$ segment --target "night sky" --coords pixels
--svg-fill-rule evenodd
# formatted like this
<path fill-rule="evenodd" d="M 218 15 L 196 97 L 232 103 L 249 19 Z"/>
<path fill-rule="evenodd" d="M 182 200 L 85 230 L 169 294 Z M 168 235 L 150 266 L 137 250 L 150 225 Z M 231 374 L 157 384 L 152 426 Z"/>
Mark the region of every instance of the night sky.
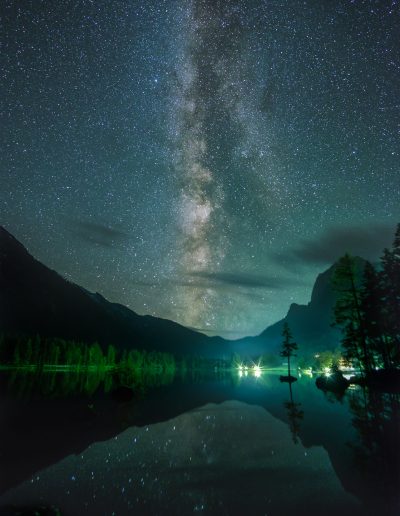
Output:
<path fill-rule="evenodd" d="M 207 333 L 231 338 L 258 333 L 285 314 L 291 302 L 308 303 L 315 277 L 347 250 L 375 261 L 390 242 L 400 215 L 399 132 L 400 108 L 400 13 L 398 1 L 318 0 L 241 0 L 147 0 L 1 1 L 1 121 L 0 222 L 23 243 L 34 256 L 70 280 L 138 312 L 168 318 Z"/>

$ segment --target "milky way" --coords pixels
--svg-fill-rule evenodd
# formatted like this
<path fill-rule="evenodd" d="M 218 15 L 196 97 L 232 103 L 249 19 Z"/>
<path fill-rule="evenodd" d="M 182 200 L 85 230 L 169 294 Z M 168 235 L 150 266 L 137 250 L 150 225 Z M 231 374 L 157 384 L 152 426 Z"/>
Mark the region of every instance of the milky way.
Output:
<path fill-rule="evenodd" d="M 176 124 L 177 147 L 176 170 L 182 177 L 179 220 L 182 231 L 182 254 L 179 259 L 178 271 L 189 279 L 184 289 L 184 309 L 180 318 L 186 325 L 212 327 L 216 308 L 220 309 L 220 295 L 212 284 L 198 284 L 197 277 L 209 278 L 220 273 L 229 243 L 230 216 L 225 209 L 225 185 L 233 171 L 232 159 L 241 153 L 246 154 L 241 148 L 250 148 L 249 142 L 244 142 L 250 117 L 246 111 L 246 104 L 243 98 L 246 87 L 244 44 L 246 36 L 246 28 L 240 15 L 240 4 L 236 2 L 195 1 L 190 4 L 181 27 L 185 35 L 182 45 L 182 56 L 176 69 L 177 83 L 175 89 L 173 120 Z M 247 170 L 244 163 L 237 172 L 239 176 L 245 173 L 251 175 L 257 169 Z M 256 139 L 252 144 L 251 152 L 258 151 L 263 156 Z M 267 179 L 270 193 L 275 190 L 272 176 Z M 231 301 L 229 310 L 233 310 L 231 297 L 225 292 L 223 296 Z M 268 202 L 273 203 L 271 194 Z M 268 148 L 265 142 L 262 148 Z"/>
<path fill-rule="evenodd" d="M 292 302 L 308 303 L 315 277 L 346 251 L 375 260 L 390 241 L 399 216 L 399 143 L 399 7 L 397 1 L 261 1 L 161 0 L 108 2 L 104 0 L 47 2 L 5 0 L 2 4 L 1 125 L 0 215 L 2 224 L 38 258 L 70 280 L 141 313 L 168 318 L 212 334 L 234 337 L 258 333 L 284 315 Z"/>
<path fill-rule="evenodd" d="M 211 13 L 213 4 L 209 2 L 194 2 L 190 7 L 186 22 L 183 58 L 177 70 L 177 114 L 179 121 L 177 160 L 177 169 L 182 175 L 182 181 L 179 216 L 182 233 L 182 255 L 179 261 L 181 272 L 186 275 L 207 271 L 218 271 L 225 254 L 224 248 L 222 203 L 223 199 L 223 189 L 211 156 L 212 144 L 210 137 L 213 121 L 216 114 L 216 98 L 222 99 L 222 75 L 225 56 L 218 51 L 218 24 L 222 18 Z M 186 308 L 182 315 L 184 322 L 191 326 L 210 325 L 209 318 L 212 313 L 215 294 L 212 288 L 195 285 L 195 279 L 190 279 L 184 293 L 184 304 Z M 214 45 L 210 38 L 216 40 Z"/>

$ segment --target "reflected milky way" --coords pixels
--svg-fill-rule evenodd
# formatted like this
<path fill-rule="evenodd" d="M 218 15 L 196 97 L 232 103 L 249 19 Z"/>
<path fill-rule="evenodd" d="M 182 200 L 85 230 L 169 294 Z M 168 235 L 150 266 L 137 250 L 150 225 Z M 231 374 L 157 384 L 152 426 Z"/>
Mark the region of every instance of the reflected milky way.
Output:
<path fill-rule="evenodd" d="M 79 456 L 70 456 L 56 465 L 38 473 L 31 479 L 0 499 L 0 503 L 28 504 L 35 500 L 61 507 L 70 514 L 97 514 L 101 513 L 134 514 L 138 511 L 153 514 L 186 514 L 201 512 L 208 514 L 264 514 L 266 509 L 273 514 L 286 514 L 291 510 L 314 514 L 321 512 L 325 514 L 359 514 L 360 505 L 353 496 L 344 491 L 333 469 L 326 451 L 319 447 L 308 449 L 293 443 L 289 429 L 259 406 L 250 406 L 234 400 L 218 405 L 207 405 L 166 422 L 141 428 L 131 428 L 107 442 L 94 444 Z"/>

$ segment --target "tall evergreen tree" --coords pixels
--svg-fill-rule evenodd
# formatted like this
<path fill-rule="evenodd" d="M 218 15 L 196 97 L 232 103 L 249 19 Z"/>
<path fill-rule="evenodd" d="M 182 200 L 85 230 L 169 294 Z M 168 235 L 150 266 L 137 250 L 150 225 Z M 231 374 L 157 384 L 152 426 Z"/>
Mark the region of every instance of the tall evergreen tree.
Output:
<path fill-rule="evenodd" d="M 366 262 L 363 274 L 361 298 L 361 308 L 368 348 L 374 355 L 376 365 L 383 365 L 387 370 L 391 365 L 391 358 L 390 347 L 388 346 L 387 333 L 388 326 L 383 314 L 383 291 L 379 274 L 370 262 Z"/>
<path fill-rule="evenodd" d="M 24 358 L 24 362 L 26 365 L 30 365 L 31 364 L 32 354 L 32 342 L 30 338 L 29 338 L 26 343 L 25 347 Z"/>
<path fill-rule="evenodd" d="M 21 357 L 21 352 L 20 345 L 19 341 L 17 341 L 15 347 L 13 357 L 13 365 L 16 367 L 20 367 L 22 362 Z"/>
<path fill-rule="evenodd" d="M 364 370 L 368 372 L 372 369 L 373 358 L 368 348 L 365 330 L 365 323 L 363 319 L 361 305 L 361 289 L 357 280 L 355 259 L 346 253 L 338 262 L 334 272 L 333 280 L 334 288 L 337 294 L 337 298 L 334 311 L 335 319 L 335 324 L 341 328 L 343 334 L 342 345 L 345 351 L 346 358 L 351 359 L 357 359 Z"/>
<path fill-rule="evenodd" d="M 381 283 L 383 298 L 383 313 L 388 333 L 387 337 L 393 358 L 398 365 L 400 358 L 400 223 L 396 231 L 392 249 L 385 249 L 381 261 L 382 266 L 381 277 Z"/>
<path fill-rule="evenodd" d="M 89 352 L 88 365 L 95 366 L 99 369 L 103 364 L 103 354 L 102 350 L 100 346 L 96 341 L 95 343 L 91 344 L 89 348 Z"/>
<path fill-rule="evenodd" d="M 109 345 L 107 349 L 106 365 L 109 367 L 115 367 L 116 361 L 116 350 L 114 346 L 113 345 Z"/>
<path fill-rule="evenodd" d="M 294 351 L 298 349 L 297 345 L 292 339 L 292 335 L 287 322 L 285 322 L 283 326 L 283 330 L 282 335 L 283 336 L 282 349 L 280 353 L 281 356 L 287 358 L 288 366 L 288 376 L 291 377 L 291 371 L 290 358 L 294 355 Z"/>

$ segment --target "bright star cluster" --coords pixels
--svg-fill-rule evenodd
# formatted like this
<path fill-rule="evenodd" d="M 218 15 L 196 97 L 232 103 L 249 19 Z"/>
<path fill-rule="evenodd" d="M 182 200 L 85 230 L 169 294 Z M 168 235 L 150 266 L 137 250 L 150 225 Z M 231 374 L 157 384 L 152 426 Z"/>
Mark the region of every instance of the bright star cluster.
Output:
<path fill-rule="evenodd" d="M 207 333 L 233 337 L 256 334 L 285 314 L 291 302 L 307 303 L 315 277 L 347 250 L 376 261 L 383 247 L 389 245 L 400 215 L 399 126 L 400 115 L 399 3 L 395 0 L 288 1 L 204 0 L 92 1 L 5 0 L 2 4 L 1 119 L 0 223 L 25 244 L 32 254 L 70 280 L 141 313 L 172 319 Z"/>

